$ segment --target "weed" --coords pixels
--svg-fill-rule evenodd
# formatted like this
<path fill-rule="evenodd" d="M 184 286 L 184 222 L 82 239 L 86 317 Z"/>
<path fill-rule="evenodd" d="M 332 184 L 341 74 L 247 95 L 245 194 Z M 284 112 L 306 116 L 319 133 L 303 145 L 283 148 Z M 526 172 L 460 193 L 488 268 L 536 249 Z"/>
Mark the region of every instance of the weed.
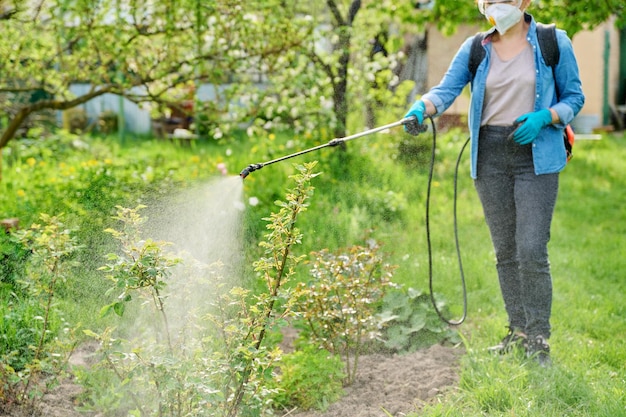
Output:
<path fill-rule="evenodd" d="M 11 293 L 11 302 L 7 314 L 3 316 L 4 340 L 0 373 L 0 396 L 6 401 L 14 401 L 22 407 L 34 407 L 36 403 L 64 374 L 69 357 L 74 347 L 71 337 L 66 340 L 61 340 L 58 333 L 62 329 L 70 336 L 74 331 L 62 320 L 55 297 L 67 279 L 68 270 L 72 263 L 72 256 L 81 249 L 73 235 L 73 231 L 65 227 L 60 217 L 40 214 L 41 223 L 33 223 L 29 229 L 16 231 L 13 238 L 23 246 L 30 254 L 25 275 L 16 281 L 23 294 Z"/>
<path fill-rule="evenodd" d="M 342 381 L 345 376 L 342 370 L 344 366 L 342 360 L 328 351 L 311 346 L 307 346 L 302 350 L 283 355 L 281 361 L 277 384 L 279 392 L 274 398 L 277 407 L 287 409 L 295 407 L 302 410 L 317 409 L 323 409 L 341 397 L 342 393 Z"/>

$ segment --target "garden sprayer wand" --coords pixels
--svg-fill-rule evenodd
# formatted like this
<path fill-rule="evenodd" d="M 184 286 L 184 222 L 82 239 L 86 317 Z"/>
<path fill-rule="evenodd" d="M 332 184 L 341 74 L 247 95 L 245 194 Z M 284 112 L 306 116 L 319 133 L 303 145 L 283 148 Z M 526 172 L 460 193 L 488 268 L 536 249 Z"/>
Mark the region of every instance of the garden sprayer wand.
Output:
<path fill-rule="evenodd" d="M 345 142 L 365 136 L 385 130 L 401 125 L 406 125 L 408 133 L 417 134 L 426 130 L 428 126 L 419 124 L 415 116 L 411 116 L 392 123 L 371 129 L 355 134 L 341 138 L 335 138 L 326 143 L 269 161 L 261 163 L 253 163 L 241 171 L 240 176 L 243 180 L 252 172 L 260 169 L 267 165 L 279 162 L 308 153 L 314 151 L 327 147 L 333 147 Z"/>

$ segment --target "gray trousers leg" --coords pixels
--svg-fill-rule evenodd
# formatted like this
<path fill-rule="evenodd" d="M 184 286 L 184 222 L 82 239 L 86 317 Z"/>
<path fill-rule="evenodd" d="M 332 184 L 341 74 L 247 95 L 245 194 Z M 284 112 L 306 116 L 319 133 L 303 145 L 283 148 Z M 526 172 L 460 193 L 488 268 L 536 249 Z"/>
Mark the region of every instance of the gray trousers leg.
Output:
<path fill-rule="evenodd" d="M 548 338 L 550 334 L 550 320 L 552 300 L 552 283 L 547 247 L 550 237 L 550 230 L 558 189 L 558 174 L 535 175 L 534 170 L 531 145 L 521 146 L 506 138 L 512 127 L 485 126 L 480 131 L 477 174 L 475 185 L 482 204 L 486 221 L 489 228 L 495 252 L 500 286 L 509 320 L 509 325 L 523 330 L 530 336 L 541 335 Z"/>

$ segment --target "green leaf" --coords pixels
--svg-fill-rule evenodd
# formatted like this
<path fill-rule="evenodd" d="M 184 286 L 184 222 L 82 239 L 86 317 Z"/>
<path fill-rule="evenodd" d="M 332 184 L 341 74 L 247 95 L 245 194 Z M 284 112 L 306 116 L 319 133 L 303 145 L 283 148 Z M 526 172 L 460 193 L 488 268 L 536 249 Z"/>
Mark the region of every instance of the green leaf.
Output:
<path fill-rule="evenodd" d="M 411 333 L 415 333 L 420 331 L 425 327 L 427 320 L 427 315 L 422 311 L 423 312 L 418 311 L 413 314 L 410 319 L 410 328 L 407 330 Z"/>
<path fill-rule="evenodd" d="M 114 307 L 113 306 L 114 303 L 103 306 L 102 308 L 101 308 L 99 313 L 100 317 L 101 318 L 102 318 L 109 314 L 110 310 Z"/>
<path fill-rule="evenodd" d="M 113 304 L 113 309 L 118 316 L 121 317 L 123 316 L 125 309 L 125 303 L 121 302 L 117 302 Z"/>
<path fill-rule="evenodd" d="M 87 329 L 83 329 L 83 333 L 87 336 L 97 339 L 100 337 L 98 334 L 91 330 Z"/>
<path fill-rule="evenodd" d="M 417 289 L 411 288 L 409 288 L 407 292 L 408 292 L 408 297 L 411 299 L 416 299 L 420 297 L 423 293 L 423 291 Z"/>
<path fill-rule="evenodd" d="M 399 316 L 395 315 L 392 311 L 386 310 L 378 314 L 379 324 L 384 325 L 397 319 Z"/>

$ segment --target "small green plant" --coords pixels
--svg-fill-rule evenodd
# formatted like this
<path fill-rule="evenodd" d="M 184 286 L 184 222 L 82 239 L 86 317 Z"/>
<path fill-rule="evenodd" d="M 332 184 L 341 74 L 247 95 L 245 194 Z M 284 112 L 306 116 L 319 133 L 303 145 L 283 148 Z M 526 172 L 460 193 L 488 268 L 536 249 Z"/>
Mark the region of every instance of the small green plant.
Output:
<path fill-rule="evenodd" d="M 115 219 L 122 223 L 121 231 L 112 228 L 105 230 L 119 241 L 121 246 L 121 254 L 110 253 L 107 257 L 108 263 L 100 268 L 114 284 L 106 295 L 117 292 L 117 300 L 101 308 L 101 315 L 105 315 L 112 311 L 121 317 L 126 312 L 126 305 L 133 300 L 134 295 L 138 295 L 152 305 L 160 319 L 160 323 L 155 323 L 154 332 L 149 339 L 145 334 L 140 339 L 129 342 L 113 337 L 113 330 L 108 328 L 99 334 L 88 329 L 85 333 L 99 341 L 102 347 L 103 363 L 100 367 L 110 369 L 122 385 L 128 385 L 130 399 L 135 408 L 131 411 L 143 416 L 152 414 L 161 415 L 167 410 L 171 415 L 182 415 L 192 410 L 195 403 L 196 391 L 183 385 L 190 359 L 176 349 L 171 332 L 168 316 L 165 306 L 165 288 L 174 268 L 182 260 L 168 254 L 163 249 L 169 244 L 141 238 L 140 227 L 145 221 L 138 212 L 145 207 L 141 205 L 133 209 L 118 206 Z M 128 347 L 132 350 L 130 354 L 124 350 Z M 111 397 L 120 397 L 115 392 Z"/>
<path fill-rule="evenodd" d="M 375 312 L 387 289 L 394 286 L 391 279 L 395 267 L 384 262 L 379 244 L 370 238 L 365 246 L 354 246 L 346 250 L 334 254 L 325 249 L 313 254 L 314 260 L 311 272 L 313 278 L 310 283 L 301 283 L 298 287 L 299 304 L 301 309 L 300 314 L 306 325 L 312 341 L 327 350 L 342 357 L 346 365 L 346 383 L 351 384 L 355 378 L 358 365 L 358 360 L 367 342 L 378 337 L 379 324 Z"/>
<path fill-rule="evenodd" d="M 64 375 L 68 359 L 74 347 L 72 339 L 73 331 L 63 320 L 56 302 L 57 295 L 66 281 L 72 263 L 72 256 L 81 249 L 70 229 L 66 228 L 60 217 L 40 214 L 41 223 L 35 223 L 28 229 L 15 232 L 13 238 L 31 253 L 23 277 L 15 281 L 20 288 L 19 294 L 11 291 L 11 302 L 2 318 L 3 340 L 0 362 L 2 366 L 0 370 L 0 398 L 24 407 L 34 407 L 37 401 Z M 61 330 L 65 331 L 68 340 L 62 339 Z"/>
<path fill-rule="evenodd" d="M 120 231 L 110 228 L 105 230 L 112 235 L 121 243 L 122 255 L 112 253 L 107 256 L 109 263 L 101 268 L 114 283 L 113 287 L 108 291 L 107 295 L 114 291 L 120 291 L 116 301 L 103 307 L 100 314 L 105 315 L 112 309 L 119 317 L 123 315 L 126 303 L 132 300 L 133 293 L 137 292 L 152 301 L 162 320 L 162 328 L 166 336 L 168 348 L 172 350 L 171 334 L 165 307 L 163 291 L 167 284 L 166 280 L 171 276 L 171 271 L 174 266 L 181 262 L 181 258 L 171 257 L 163 252 L 167 242 L 157 242 L 150 239 L 145 240 L 141 239 L 139 226 L 146 220 L 139 215 L 139 210 L 146 207 L 141 205 L 133 209 L 126 208 L 119 206 L 117 214 L 114 218 L 122 222 L 124 229 Z"/>
<path fill-rule="evenodd" d="M 323 410 L 330 404 L 339 399 L 343 392 L 342 386 L 345 375 L 343 371 L 344 364 L 340 358 L 323 349 L 319 349 L 310 345 L 301 350 L 283 355 L 280 364 L 280 372 L 277 383 L 278 387 L 278 393 L 274 398 L 276 408 L 291 409 L 296 408 L 300 410 L 318 409 Z"/>
<path fill-rule="evenodd" d="M 447 324 L 441 321 L 432 307 L 429 295 L 409 287 L 406 291 L 398 288 L 394 291 L 387 293 L 384 299 L 382 311 L 378 316 L 384 330 L 382 341 L 385 347 L 395 352 L 402 353 L 411 352 L 431 346 L 444 340 L 449 340 L 456 343 L 460 342 L 458 334 L 449 328 Z M 440 304 L 438 308 L 443 309 L 444 305 Z"/>

